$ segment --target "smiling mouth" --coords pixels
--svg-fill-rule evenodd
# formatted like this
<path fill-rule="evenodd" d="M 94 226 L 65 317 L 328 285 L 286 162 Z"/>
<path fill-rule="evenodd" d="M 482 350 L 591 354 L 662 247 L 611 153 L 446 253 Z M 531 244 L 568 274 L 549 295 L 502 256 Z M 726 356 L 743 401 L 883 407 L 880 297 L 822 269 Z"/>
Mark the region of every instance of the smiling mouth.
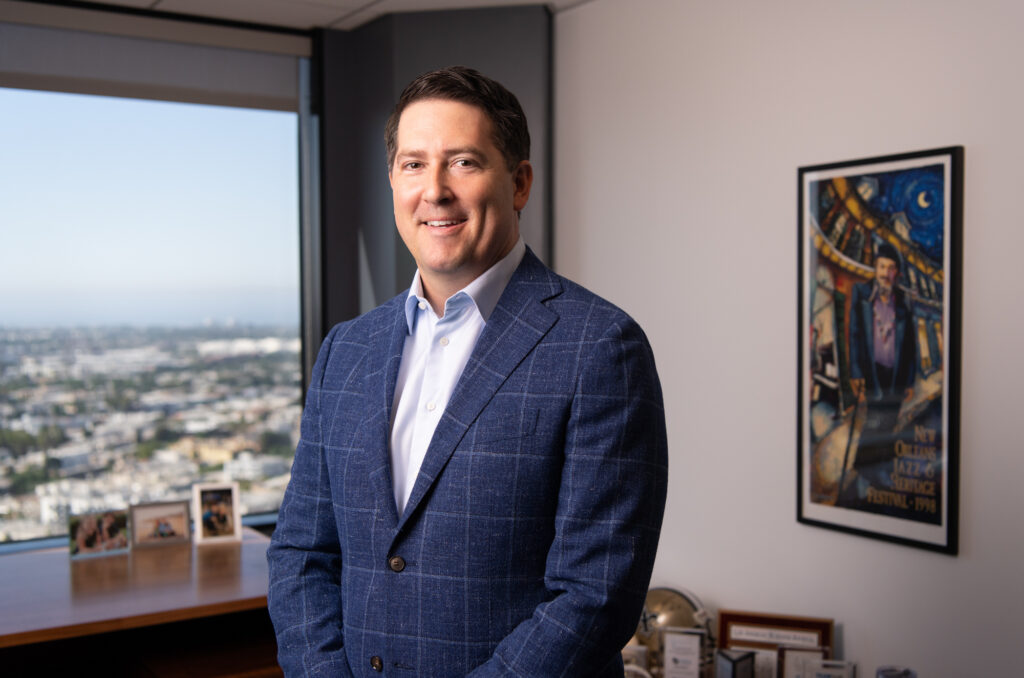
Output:
<path fill-rule="evenodd" d="M 465 219 L 448 219 L 446 220 L 430 220 L 422 222 L 425 226 L 442 228 L 445 227 L 450 227 L 464 223 Z"/>

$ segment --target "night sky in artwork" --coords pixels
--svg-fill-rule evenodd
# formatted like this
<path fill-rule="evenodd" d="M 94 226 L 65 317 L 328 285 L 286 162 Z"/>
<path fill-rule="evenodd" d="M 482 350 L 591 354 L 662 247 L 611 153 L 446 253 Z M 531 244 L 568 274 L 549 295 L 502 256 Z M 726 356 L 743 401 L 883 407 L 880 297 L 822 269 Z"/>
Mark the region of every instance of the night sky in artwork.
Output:
<path fill-rule="evenodd" d="M 924 167 L 850 177 L 851 184 L 856 185 L 862 176 L 872 178 L 878 182 L 878 190 L 868 203 L 876 213 L 887 218 L 902 211 L 911 225 L 911 239 L 924 254 L 941 266 L 943 259 L 943 249 L 944 185 L 942 164 Z"/>

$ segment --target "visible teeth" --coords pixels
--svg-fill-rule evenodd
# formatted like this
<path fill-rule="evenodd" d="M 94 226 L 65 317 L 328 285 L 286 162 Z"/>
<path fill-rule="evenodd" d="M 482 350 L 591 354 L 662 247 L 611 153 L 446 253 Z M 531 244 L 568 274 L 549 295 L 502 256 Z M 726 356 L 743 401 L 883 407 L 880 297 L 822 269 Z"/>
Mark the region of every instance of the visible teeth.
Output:
<path fill-rule="evenodd" d="M 444 220 L 442 221 L 425 221 L 426 225 L 435 227 L 440 226 L 447 226 L 454 225 L 460 222 L 456 220 Z"/>

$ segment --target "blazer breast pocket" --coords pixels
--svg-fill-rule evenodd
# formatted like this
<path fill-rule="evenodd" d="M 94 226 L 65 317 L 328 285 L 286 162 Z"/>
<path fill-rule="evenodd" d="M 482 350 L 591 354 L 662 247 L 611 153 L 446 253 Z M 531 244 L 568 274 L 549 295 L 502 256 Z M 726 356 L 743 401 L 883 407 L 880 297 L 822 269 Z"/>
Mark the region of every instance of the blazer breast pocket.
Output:
<path fill-rule="evenodd" d="M 492 412 L 489 408 L 483 412 L 465 438 L 474 448 L 493 443 L 504 441 L 513 441 L 531 436 L 536 433 L 540 416 L 539 408 L 532 407 L 517 411 L 510 411 L 504 408 Z"/>
<path fill-rule="evenodd" d="M 489 449 L 504 450 L 536 446 L 542 441 L 550 448 L 551 442 L 547 439 L 558 435 L 560 417 L 557 408 L 544 408 L 531 406 L 524 408 L 489 408 L 482 413 L 463 441 L 476 450 L 485 451 Z"/>

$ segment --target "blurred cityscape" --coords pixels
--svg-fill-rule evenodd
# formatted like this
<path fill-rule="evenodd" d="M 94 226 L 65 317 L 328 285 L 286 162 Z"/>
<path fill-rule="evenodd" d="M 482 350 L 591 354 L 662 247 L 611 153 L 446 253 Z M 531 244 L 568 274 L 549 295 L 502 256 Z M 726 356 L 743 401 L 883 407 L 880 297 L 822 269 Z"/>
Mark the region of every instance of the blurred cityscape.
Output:
<path fill-rule="evenodd" d="M 234 326 L 230 324 L 185 328 L 163 327 L 109 327 L 30 329 L 0 327 L 0 541 L 15 541 L 66 534 L 69 515 L 126 507 L 135 504 L 191 498 L 191 487 L 194 482 L 237 481 L 241 487 L 241 514 L 276 512 L 281 502 L 297 440 L 301 409 L 300 341 L 296 327 Z"/>

